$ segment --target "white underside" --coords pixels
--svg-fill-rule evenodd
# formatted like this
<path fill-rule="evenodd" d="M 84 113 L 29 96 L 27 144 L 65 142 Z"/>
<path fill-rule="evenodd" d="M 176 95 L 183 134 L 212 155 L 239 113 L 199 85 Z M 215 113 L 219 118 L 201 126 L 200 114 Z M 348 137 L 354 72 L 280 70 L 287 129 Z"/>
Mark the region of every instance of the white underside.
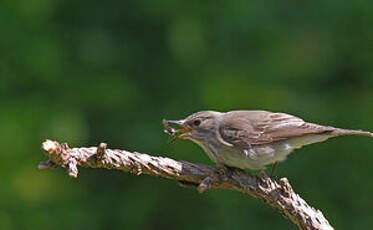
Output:
<path fill-rule="evenodd" d="M 270 144 L 259 145 L 244 149 L 242 148 L 225 146 L 219 143 L 202 143 L 194 141 L 202 147 L 212 161 L 230 166 L 244 169 L 247 168 L 255 170 L 263 169 L 266 165 L 278 162 L 284 161 L 288 155 L 294 150 L 300 148 L 305 145 L 324 141 L 333 136 L 329 135 L 312 134 L 301 137 L 293 138 L 288 140 L 275 142 Z"/>

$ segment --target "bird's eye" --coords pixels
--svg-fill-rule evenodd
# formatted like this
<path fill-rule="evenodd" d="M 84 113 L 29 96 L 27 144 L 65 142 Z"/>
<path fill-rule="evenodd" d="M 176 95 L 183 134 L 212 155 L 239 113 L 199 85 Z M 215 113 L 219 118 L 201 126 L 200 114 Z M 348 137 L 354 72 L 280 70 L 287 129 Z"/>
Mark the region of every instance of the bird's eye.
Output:
<path fill-rule="evenodd" d="M 201 124 L 201 120 L 196 120 L 192 123 L 196 126 L 199 126 Z"/>

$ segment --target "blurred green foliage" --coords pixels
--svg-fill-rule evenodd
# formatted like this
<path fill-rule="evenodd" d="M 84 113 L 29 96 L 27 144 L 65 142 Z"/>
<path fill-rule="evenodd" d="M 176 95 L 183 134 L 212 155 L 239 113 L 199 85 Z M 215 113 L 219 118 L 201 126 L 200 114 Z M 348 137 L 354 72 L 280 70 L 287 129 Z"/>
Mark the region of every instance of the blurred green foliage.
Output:
<path fill-rule="evenodd" d="M 194 190 L 178 187 L 173 181 L 98 169 L 81 169 L 79 180 L 69 178 L 62 169 L 49 172 L 37 171 L 37 163 L 45 158 L 40 150 L 40 143 L 47 138 L 68 142 L 72 146 L 90 146 L 105 141 L 112 148 L 122 148 L 196 162 L 211 163 L 199 147 L 185 141 L 168 144 L 161 125 L 162 118 L 177 119 L 200 110 L 263 109 L 291 113 L 310 121 L 342 127 L 373 130 L 373 51 L 373 4 L 368 1 L 330 1 L 326 0 L 304 1 L 113 1 L 3 0 L 0 4 L 0 127 L 1 131 L 0 176 L 0 230 L 25 229 L 218 229 L 297 229 L 271 208 L 250 197 L 230 191 L 212 190 L 200 195 Z M 373 188 L 371 168 L 373 160 L 373 140 L 362 137 L 340 137 L 321 144 L 306 147 L 294 153 L 279 167 L 278 174 L 289 178 L 296 191 L 313 206 L 322 210 L 331 223 L 338 229 L 368 229 L 372 226 Z"/>

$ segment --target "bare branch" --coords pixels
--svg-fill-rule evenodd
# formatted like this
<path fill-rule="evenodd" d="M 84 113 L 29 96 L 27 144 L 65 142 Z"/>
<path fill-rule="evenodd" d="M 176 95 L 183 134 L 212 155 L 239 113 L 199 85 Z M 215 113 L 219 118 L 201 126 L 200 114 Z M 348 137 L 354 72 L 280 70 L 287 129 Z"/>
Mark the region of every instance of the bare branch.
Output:
<path fill-rule="evenodd" d="M 263 201 L 273 207 L 285 217 L 289 219 L 301 229 L 314 230 L 334 230 L 320 210 L 317 210 L 310 206 L 297 194 L 293 190 L 287 178 L 281 178 L 278 183 L 263 173 L 258 176 L 251 175 L 242 170 L 236 169 L 232 169 L 230 174 L 221 174 L 215 167 L 199 164 L 180 161 L 176 161 L 172 159 L 163 157 L 156 157 L 141 153 L 118 150 L 106 149 L 107 145 L 103 142 L 97 147 L 91 147 L 71 148 L 65 143 L 61 144 L 55 141 L 47 140 L 42 144 L 42 148 L 50 160 L 39 164 L 39 169 L 51 169 L 58 165 L 67 169 L 69 175 L 76 178 L 78 175 L 78 166 L 97 168 L 103 168 L 120 170 L 139 175 L 143 173 L 154 176 L 158 176 L 179 181 L 185 184 L 195 185 L 199 191 L 203 191 L 208 188 L 222 188 L 244 193 L 252 196 Z"/>

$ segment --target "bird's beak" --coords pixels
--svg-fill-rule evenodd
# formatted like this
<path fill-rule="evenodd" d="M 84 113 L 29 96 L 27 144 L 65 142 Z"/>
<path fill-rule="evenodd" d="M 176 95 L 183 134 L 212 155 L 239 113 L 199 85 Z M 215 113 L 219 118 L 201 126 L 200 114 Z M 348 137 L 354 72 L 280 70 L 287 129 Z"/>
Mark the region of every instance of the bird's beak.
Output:
<path fill-rule="evenodd" d="M 176 138 L 185 138 L 189 136 L 189 134 L 192 130 L 192 128 L 186 124 L 184 120 L 163 120 L 163 122 L 162 122 L 165 128 L 165 132 L 170 135 L 173 136 L 176 134 L 181 134 Z M 178 129 L 175 129 L 169 126 L 172 125 L 176 125 L 180 127 L 182 127 Z"/>
<path fill-rule="evenodd" d="M 177 125 L 183 127 L 184 127 L 184 121 L 182 120 L 164 120 L 163 124 L 164 123 L 168 124 Z"/>

